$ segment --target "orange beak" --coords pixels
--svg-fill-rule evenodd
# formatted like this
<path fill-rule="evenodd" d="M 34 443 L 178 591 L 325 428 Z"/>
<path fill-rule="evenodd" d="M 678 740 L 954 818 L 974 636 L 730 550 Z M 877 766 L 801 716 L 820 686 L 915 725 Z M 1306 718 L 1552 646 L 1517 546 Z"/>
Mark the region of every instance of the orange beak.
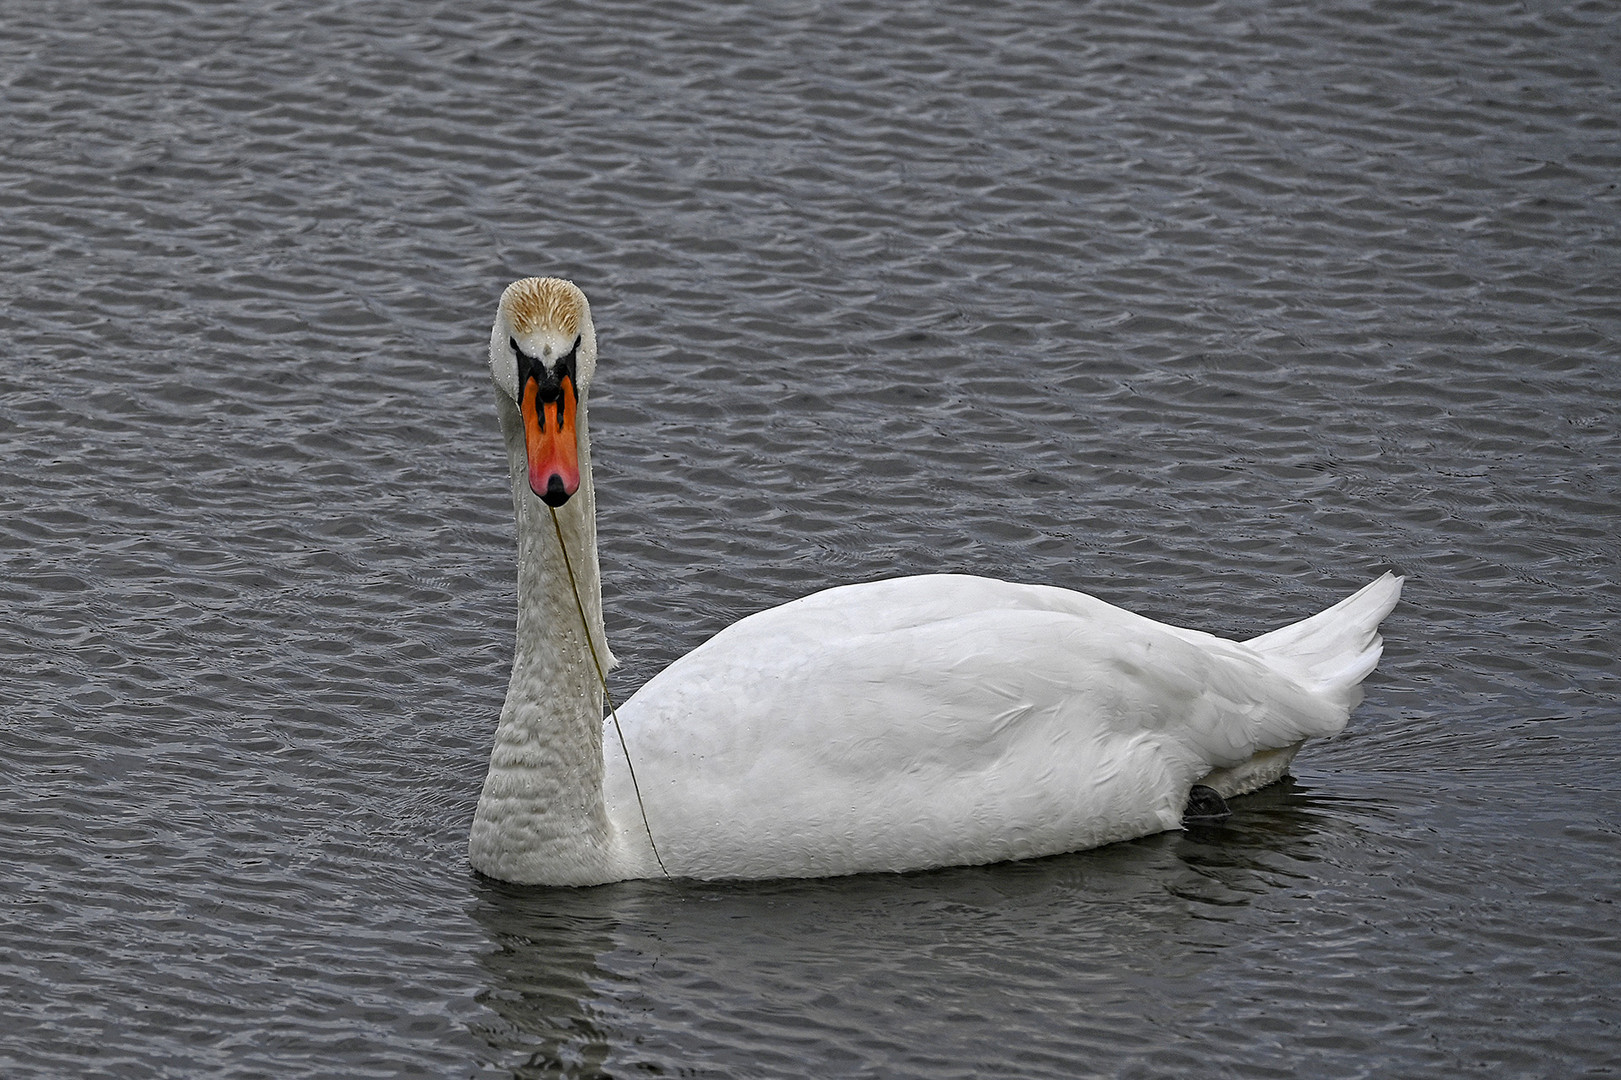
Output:
<path fill-rule="evenodd" d="M 521 408 L 530 488 L 548 505 L 555 508 L 564 504 L 578 489 L 580 482 L 576 428 L 576 396 L 572 378 L 565 374 L 559 379 L 557 396 L 551 401 L 539 402 L 539 382 L 532 377 L 526 379 L 522 392 Z"/>

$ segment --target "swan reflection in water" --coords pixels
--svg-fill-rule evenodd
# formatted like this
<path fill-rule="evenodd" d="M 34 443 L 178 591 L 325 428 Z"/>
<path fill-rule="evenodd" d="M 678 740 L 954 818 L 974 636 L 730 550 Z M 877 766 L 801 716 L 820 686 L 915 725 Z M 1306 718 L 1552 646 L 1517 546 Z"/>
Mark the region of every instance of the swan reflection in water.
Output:
<path fill-rule="evenodd" d="M 1235 940 L 1274 944 L 1269 897 L 1311 893 L 1322 862 L 1318 847 L 1358 843 L 1362 805 L 1324 798 L 1288 781 L 1235 801 L 1227 821 L 1079 853 L 998 866 L 823 879 L 736 883 L 633 881 L 586 889 L 537 889 L 477 879 L 474 917 L 491 942 L 480 958 L 489 984 L 479 999 L 495 1015 L 475 1031 L 520 1076 L 666 1075 L 692 1069 L 701 1075 L 928 1074 L 930 1062 L 1007 1067 L 1010 1043 L 1082 1070 L 1092 1054 L 1115 1060 L 1124 1045 L 1146 1050 L 1176 1043 L 1178 1016 L 1207 1023 L 1212 1003 L 1243 989 L 1246 972 L 1226 954 Z"/>

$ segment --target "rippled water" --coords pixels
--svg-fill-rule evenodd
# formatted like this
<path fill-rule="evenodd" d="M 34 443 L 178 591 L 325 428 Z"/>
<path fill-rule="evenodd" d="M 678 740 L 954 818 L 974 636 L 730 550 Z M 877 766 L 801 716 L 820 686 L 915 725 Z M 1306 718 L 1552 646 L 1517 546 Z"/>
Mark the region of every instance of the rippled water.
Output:
<path fill-rule="evenodd" d="M 4 4 L 0 97 L 0 1072 L 7 1076 L 1304 1076 L 1611 1075 L 1621 1068 L 1617 463 L 1621 336 L 1621 21 L 1606 3 L 956 3 L 221 3 Z M 593 399 L 606 592 L 621 694 L 737 616 L 830 583 L 948 568 L 1072 586 L 1174 622 L 1248 635 L 1309 612 L 1391 566 L 1411 575 L 1380 670 L 1346 736 L 1303 753 L 1293 782 L 1241 802 L 1227 824 L 1031 863 L 916 875 L 740 886 L 645 882 L 577 892 L 512 889 L 473 877 L 463 847 L 510 661 L 514 570 L 510 510 L 482 352 L 499 288 L 531 272 L 570 275 L 592 296 L 605 358 Z"/>

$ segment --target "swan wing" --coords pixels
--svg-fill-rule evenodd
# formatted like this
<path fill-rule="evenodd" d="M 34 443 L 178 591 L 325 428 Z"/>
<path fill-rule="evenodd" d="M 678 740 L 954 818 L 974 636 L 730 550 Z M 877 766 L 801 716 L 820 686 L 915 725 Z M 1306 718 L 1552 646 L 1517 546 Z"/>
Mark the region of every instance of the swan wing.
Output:
<path fill-rule="evenodd" d="M 1213 769 L 1237 766 L 1257 753 L 1339 730 L 1345 712 L 1245 645 L 1161 624 L 1074 591 L 955 575 L 932 575 L 833 588 L 742 620 L 668 667 L 619 710 L 651 829 L 671 874 L 739 878 L 824 875 L 991 862 L 1074 850 L 1177 827 L 1190 784 Z M 607 731 L 607 798 L 623 847 L 647 848 L 617 735 Z"/>

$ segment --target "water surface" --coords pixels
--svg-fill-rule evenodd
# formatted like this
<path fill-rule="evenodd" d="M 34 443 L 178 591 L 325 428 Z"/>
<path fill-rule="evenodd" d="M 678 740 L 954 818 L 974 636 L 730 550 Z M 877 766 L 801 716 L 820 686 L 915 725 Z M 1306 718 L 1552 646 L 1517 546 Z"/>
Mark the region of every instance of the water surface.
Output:
<path fill-rule="evenodd" d="M 1618 1061 L 1618 557 L 1621 227 L 1621 26 L 1608 3 L 970 3 L 216 4 L 9 4 L 0 46 L 0 898 L 0 1071 L 8 1077 L 704 1076 L 1026 1077 L 1612 1075 Z M 731 620 L 828 584 L 947 568 L 1078 587 L 1155 617 L 1242 637 L 1310 613 L 1391 567 L 1410 576 L 1382 664 L 1345 736 L 1303 753 L 1292 782 L 1241 802 L 1227 824 L 1037 862 L 915 875 L 737 886 L 650 882 L 573 892 L 505 888 L 470 874 L 464 844 L 511 658 L 514 567 L 510 507 L 482 352 L 499 289 L 533 272 L 569 275 L 591 295 L 604 355 L 593 397 L 606 597 L 621 696 Z"/>

